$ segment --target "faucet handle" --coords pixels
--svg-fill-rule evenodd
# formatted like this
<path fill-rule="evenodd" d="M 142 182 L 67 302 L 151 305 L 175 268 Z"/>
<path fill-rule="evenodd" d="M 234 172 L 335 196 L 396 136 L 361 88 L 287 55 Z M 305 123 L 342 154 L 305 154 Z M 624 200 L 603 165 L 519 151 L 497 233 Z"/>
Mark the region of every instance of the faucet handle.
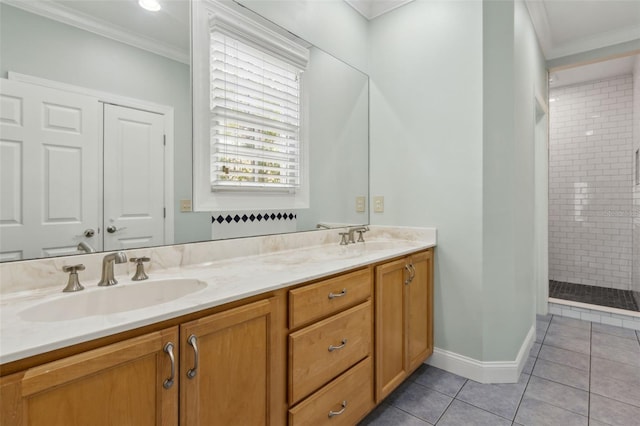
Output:
<path fill-rule="evenodd" d="M 348 239 L 349 233 L 347 232 L 342 232 L 338 234 L 341 236 L 341 240 L 340 245 L 348 245 Z"/>
<path fill-rule="evenodd" d="M 145 272 L 143 262 L 149 262 L 151 258 L 144 256 L 146 257 L 138 257 L 130 258 L 130 262 L 136 263 L 136 271 L 131 280 L 138 281 L 145 280 L 149 278 Z"/>
<path fill-rule="evenodd" d="M 62 267 L 63 272 L 70 272 L 68 280 L 66 287 L 63 290 L 63 292 L 74 292 L 79 291 L 85 288 L 80 284 L 77 271 L 81 271 L 85 270 L 85 266 L 82 264 L 75 265 L 66 265 Z"/>
<path fill-rule="evenodd" d="M 364 229 L 357 231 L 359 235 L 357 242 L 365 242 L 363 235 L 366 230 Z"/>

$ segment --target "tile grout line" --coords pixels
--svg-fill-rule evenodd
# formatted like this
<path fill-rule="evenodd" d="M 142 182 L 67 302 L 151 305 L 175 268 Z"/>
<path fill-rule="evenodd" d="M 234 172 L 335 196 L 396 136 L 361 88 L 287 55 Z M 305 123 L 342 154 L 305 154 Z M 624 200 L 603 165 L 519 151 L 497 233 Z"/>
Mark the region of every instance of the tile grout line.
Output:
<path fill-rule="evenodd" d="M 455 394 L 450 402 L 442 413 L 439 417 L 434 426 L 437 426 L 437 424 L 442 418 L 446 412 L 450 407 L 453 403 L 453 401 L 457 400 L 463 402 L 465 401 L 458 400 L 457 397 L 465 385 L 468 383 L 469 379 L 465 379 L 464 383 L 463 383 Z"/>

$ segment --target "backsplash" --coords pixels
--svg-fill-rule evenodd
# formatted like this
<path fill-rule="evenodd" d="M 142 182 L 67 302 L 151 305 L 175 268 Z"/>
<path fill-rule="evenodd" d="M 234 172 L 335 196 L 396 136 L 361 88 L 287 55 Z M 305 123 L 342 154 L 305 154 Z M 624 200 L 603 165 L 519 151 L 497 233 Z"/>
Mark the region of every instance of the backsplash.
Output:
<path fill-rule="evenodd" d="M 297 231 L 297 214 L 292 211 L 283 211 L 252 211 L 226 212 L 212 215 L 212 239 L 223 239 L 254 236 L 295 232 Z"/>
<path fill-rule="evenodd" d="M 326 244 L 338 244 L 340 240 L 339 232 L 343 229 L 331 229 L 308 232 L 299 232 L 258 237 L 241 238 L 138 249 L 125 251 L 128 258 L 146 256 L 152 260 L 144 266 L 150 275 L 155 271 L 194 265 L 199 265 L 234 258 L 251 256 Z M 100 278 L 102 260 L 105 253 L 90 254 L 0 263 L 0 296 L 4 294 L 58 287 L 62 290 L 67 280 L 67 274 L 61 271 L 64 265 L 84 264 L 86 269 L 78 274 L 82 284 L 94 285 Z M 365 239 L 399 239 L 415 241 L 436 241 L 436 228 L 423 228 L 371 226 L 370 231 L 365 234 Z M 131 276 L 135 271 L 135 263 L 114 264 L 115 277 Z"/>

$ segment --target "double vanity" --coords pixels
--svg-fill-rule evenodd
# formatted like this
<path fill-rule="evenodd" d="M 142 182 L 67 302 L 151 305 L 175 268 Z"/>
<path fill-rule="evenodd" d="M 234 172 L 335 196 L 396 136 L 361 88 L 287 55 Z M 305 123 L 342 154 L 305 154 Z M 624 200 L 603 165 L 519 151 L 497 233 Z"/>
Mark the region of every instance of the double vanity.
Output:
<path fill-rule="evenodd" d="M 102 258 L 100 254 L 2 264 L 0 416 L 1 425 L 285 425 L 356 424 L 394 389 L 433 352 L 433 249 L 437 239 L 433 228 L 371 227 L 363 242 L 340 245 L 338 230 L 332 230 L 127 251 L 127 257 L 149 257 L 148 280 L 132 281 L 136 264 L 113 265 L 118 285 L 97 287 Z M 78 276 L 85 290 L 69 293 L 62 293 L 67 278 L 59 262 L 86 264 Z M 31 282 L 16 292 L 19 275 Z M 33 280 L 44 282 L 39 288 Z"/>

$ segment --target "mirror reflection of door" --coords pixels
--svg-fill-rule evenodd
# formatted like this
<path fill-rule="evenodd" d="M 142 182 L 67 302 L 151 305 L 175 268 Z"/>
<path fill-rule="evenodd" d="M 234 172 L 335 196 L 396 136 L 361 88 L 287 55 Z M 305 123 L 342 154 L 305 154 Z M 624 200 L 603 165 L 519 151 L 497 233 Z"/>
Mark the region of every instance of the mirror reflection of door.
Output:
<path fill-rule="evenodd" d="M 77 254 L 87 249 L 114 250 L 165 244 L 165 115 L 101 102 L 98 98 L 33 84 L 2 79 L 0 83 L 0 187 L 2 194 L 0 205 L 0 261 Z M 25 166 L 36 160 L 37 167 Z M 81 242 L 87 244 L 83 249 L 77 245 Z"/>
<path fill-rule="evenodd" d="M 114 105 L 104 104 L 104 250 L 115 250 L 164 244 L 164 115 Z"/>
<path fill-rule="evenodd" d="M 96 98 L 44 87 L 2 79 L 0 83 L 1 98 L 0 115 L 0 185 L 2 196 L 0 204 L 0 261 L 77 253 L 77 243 L 84 242 L 94 247 L 102 247 L 101 236 L 97 231 L 101 224 L 99 179 L 100 139 L 98 122 L 100 104 Z"/>

